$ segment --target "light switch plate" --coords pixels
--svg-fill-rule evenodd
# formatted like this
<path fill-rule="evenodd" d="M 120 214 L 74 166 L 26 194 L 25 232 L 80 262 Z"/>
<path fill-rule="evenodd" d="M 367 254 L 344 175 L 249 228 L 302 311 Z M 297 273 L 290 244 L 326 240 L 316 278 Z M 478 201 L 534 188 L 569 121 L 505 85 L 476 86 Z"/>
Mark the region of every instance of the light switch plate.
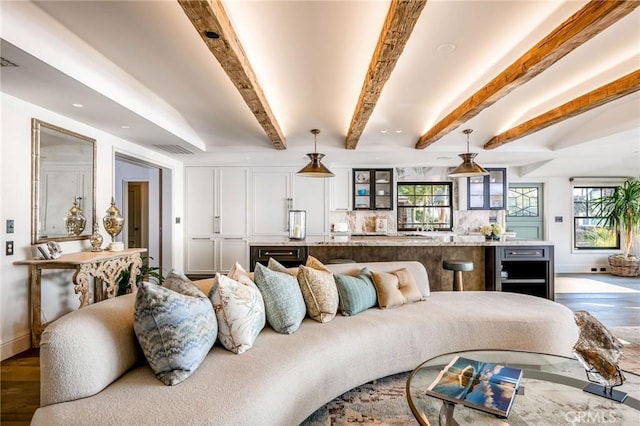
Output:
<path fill-rule="evenodd" d="M 6 233 L 14 233 L 14 220 L 10 219 L 6 220 Z"/>

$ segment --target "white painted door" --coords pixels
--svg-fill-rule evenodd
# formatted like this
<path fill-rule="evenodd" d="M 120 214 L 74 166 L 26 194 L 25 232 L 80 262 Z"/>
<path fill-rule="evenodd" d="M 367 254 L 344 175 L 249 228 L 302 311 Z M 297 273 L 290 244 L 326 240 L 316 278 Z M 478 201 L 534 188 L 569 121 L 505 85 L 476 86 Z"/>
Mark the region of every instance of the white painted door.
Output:
<path fill-rule="evenodd" d="M 216 210 L 218 218 L 218 224 L 216 232 L 222 236 L 235 237 L 244 237 L 249 235 L 249 217 L 248 196 L 249 174 L 248 168 L 220 168 L 217 173 L 216 194 Z"/>
<path fill-rule="evenodd" d="M 189 237 L 187 241 L 186 272 L 188 274 L 203 274 L 212 275 L 216 272 L 215 258 L 217 241 L 206 237 Z"/>
<path fill-rule="evenodd" d="M 249 260 L 249 249 L 248 240 L 241 238 L 228 237 L 219 239 L 218 261 L 216 267 L 217 271 L 225 274 L 229 272 L 229 271 L 236 261 L 241 265 L 248 270 Z"/>
<path fill-rule="evenodd" d="M 321 178 L 316 178 L 302 177 L 294 175 L 292 192 L 294 209 L 306 211 L 306 235 L 324 235 L 328 233 L 328 183 L 327 179 Z"/>
<path fill-rule="evenodd" d="M 253 172 L 253 208 L 254 212 L 253 223 L 253 234 L 258 236 L 263 235 L 287 235 L 287 216 L 288 212 L 287 201 L 290 196 L 290 172 L 266 171 L 262 171 L 258 170 Z"/>
<path fill-rule="evenodd" d="M 346 169 L 332 169 L 335 175 L 334 178 L 329 179 L 330 195 L 330 211 L 338 211 L 349 210 L 352 197 L 351 190 L 352 169 L 348 168 Z"/>
<path fill-rule="evenodd" d="M 188 236 L 206 236 L 214 233 L 214 224 L 216 215 L 214 198 L 215 178 L 215 169 L 208 167 L 189 167 L 185 169 L 185 181 L 186 207 L 187 211 L 186 217 L 187 221 L 186 226 Z"/>

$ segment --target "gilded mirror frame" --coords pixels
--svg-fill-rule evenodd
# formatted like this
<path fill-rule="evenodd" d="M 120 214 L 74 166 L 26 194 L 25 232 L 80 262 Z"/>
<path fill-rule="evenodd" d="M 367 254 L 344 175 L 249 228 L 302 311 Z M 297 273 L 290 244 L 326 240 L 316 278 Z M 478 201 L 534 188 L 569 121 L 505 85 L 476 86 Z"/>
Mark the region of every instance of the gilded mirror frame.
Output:
<path fill-rule="evenodd" d="M 96 140 L 35 118 L 31 119 L 31 147 L 32 151 L 31 166 L 32 177 L 31 194 L 31 208 L 32 212 L 31 225 L 31 244 L 39 244 L 54 241 L 72 241 L 89 239 L 92 232 L 93 225 L 96 221 Z M 91 183 L 84 185 L 91 194 L 91 211 L 83 212 L 86 219 L 85 226 L 79 235 L 59 234 L 51 235 L 42 235 L 40 227 L 43 220 L 40 214 L 49 206 L 41 206 L 41 196 L 43 192 L 42 171 L 43 147 L 42 140 L 42 129 L 59 134 L 59 137 L 71 142 L 86 143 L 91 144 L 90 155 L 90 164 L 85 165 L 90 172 Z M 76 200 L 76 195 L 68 200 L 60 201 L 68 206 L 65 215 Z"/>

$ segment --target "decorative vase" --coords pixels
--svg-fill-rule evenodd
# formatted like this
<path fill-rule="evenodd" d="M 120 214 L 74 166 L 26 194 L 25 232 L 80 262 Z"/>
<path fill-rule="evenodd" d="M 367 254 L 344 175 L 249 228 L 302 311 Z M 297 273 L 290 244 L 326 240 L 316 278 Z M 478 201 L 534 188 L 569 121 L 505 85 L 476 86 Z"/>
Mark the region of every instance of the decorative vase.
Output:
<path fill-rule="evenodd" d="M 77 236 L 81 234 L 85 227 L 86 223 L 86 219 L 82 213 L 82 210 L 79 206 L 77 195 L 74 199 L 72 206 L 69 210 L 67 215 L 65 219 L 65 226 L 69 235 L 73 236 Z"/>
<path fill-rule="evenodd" d="M 116 236 L 120 234 L 124 223 L 124 219 L 121 215 L 119 209 L 116 207 L 114 198 L 112 197 L 111 203 L 111 207 L 106 211 L 107 215 L 103 219 L 103 224 L 106 231 L 111 236 L 112 240 L 107 249 L 107 250 L 112 251 L 122 251 L 124 248 L 124 244 L 121 242 L 116 242 L 115 240 Z"/>
<path fill-rule="evenodd" d="M 93 232 L 91 236 L 90 237 L 90 241 L 92 248 L 91 252 L 96 252 L 103 251 L 101 247 L 103 242 L 103 238 L 101 234 L 99 232 L 99 226 L 97 222 L 93 224 Z"/>

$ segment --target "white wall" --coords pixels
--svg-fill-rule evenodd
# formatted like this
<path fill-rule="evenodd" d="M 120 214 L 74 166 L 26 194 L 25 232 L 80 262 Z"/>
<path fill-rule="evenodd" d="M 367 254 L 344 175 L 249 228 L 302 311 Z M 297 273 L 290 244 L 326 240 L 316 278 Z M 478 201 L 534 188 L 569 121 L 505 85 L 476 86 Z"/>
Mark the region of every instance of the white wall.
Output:
<path fill-rule="evenodd" d="M 114 154 L 118 152 L 172 169 L 172 184 L 177 195 L 172 201 L 172 209 L 175 216 L 183 216 L 183 167 L 181 163 L 168 157 L 103 132 L 96 129 L 0 92 L 1 123 L 0 216 L 3 237 L 0 279 L 0 336 L 1 358 L 5 359 L 30 347 L 30 332 L 28 271 L 26 266 L 14 266 L 13 262 L 31 257 L 31 118 L 37 118 L 92 138 L 97 139 L 97 160 L 96 203 L 97 215 L 100 219 L 108 207 L 114 190 Z M 43 274 L 42 305 L 44 319 L 51 320 L 78 307 L 79 302 L 70 284 L 70 272 L 53 272 L 53 274 Z M 173 224 L 171 231 L 173 240 L 172 257 L 174 265 L 183 265 L 183 246 L 182 225 Z M 62 243 L 63 252 L 74 252 L 91 248 L 87 239 L 77 242 Z M 7 240 L 14 240 L 15 256 L 4 256 L 4 247 Z M 7 218 L 15 220 L 15 233 L 9 235 L 4 231 Z M 108 237 L 101 227 L 104 238 Z"/>

